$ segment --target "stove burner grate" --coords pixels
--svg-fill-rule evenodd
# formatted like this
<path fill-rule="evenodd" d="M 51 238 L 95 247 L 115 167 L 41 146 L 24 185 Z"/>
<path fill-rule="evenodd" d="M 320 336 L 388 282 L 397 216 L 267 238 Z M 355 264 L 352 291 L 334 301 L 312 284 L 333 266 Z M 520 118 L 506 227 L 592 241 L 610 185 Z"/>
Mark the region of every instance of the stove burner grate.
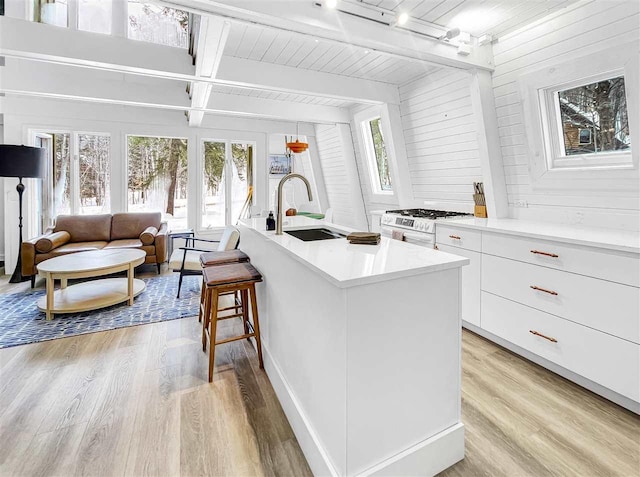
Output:
<path fill-rule="evenodd" d="M 464 216 L 468 216 L 473 215 L 468 213 L 445 211 L 439 210 L 425 209 L 421 209 L 418 208 L 414 209 L 410 209 L 390 210 L 386 211 L 387 213 L 410 217 L 419 218 L 425 218 L 432 219 L 453 217 Z"/>

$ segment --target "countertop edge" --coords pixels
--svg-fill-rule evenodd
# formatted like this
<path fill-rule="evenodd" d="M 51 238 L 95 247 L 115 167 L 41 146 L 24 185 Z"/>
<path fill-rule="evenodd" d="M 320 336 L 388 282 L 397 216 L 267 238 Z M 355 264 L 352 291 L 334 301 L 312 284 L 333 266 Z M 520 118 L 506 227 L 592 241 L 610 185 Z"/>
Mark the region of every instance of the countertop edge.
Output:
<path fill-rule="evenodd" d="M 611 242 L 604 242 L 565 236 L 558 234 L 531 231 L 519 229 L 513 229 L 493 223 L 470 223 L 469 221 L 489 220 L 487 219 L 452 219 L 445 221 L 440 221 L 436 223 L 436 231 L 438 225 L 445 226 L 450 225 L 458 227 L 472 229 L 489 232 L 502 233 L 509 235 L 530 237 L 545 240 L 552 240 L 572 244 L 640 255 L 640 246 L 634 246 Z M 511 220 L 521 225 L 534 227 L 538 224 L 548 227 L 554 225 L 549 223 L 521 221 L 516 219 L 498 219 L 501 220 Z M 589 231 L 589 227 L 576 227 L 572 229 L 578 232 L 579 230 Z M 631 235 L 636 232 L 621 230 L 620 232 Z M 571 230 L 571 225 L 557 225 Z M 597 228 L 593 227 L 594 232 L 600 230 Z M 637 236 L 640 243 L 640 232 Z M 611 229 L 612 234 L 616 229 Z"/>

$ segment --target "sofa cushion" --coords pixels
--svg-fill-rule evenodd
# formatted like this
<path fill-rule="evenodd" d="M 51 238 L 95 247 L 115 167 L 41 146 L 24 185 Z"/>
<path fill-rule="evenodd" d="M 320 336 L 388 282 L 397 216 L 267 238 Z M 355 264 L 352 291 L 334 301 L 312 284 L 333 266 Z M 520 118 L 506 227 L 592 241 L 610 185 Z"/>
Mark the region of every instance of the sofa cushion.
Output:
<path fill-rule="evenodd" d="M 68 243 L 60 247 L 53 249 L 49 254 L 53 257 L 62 255 L 72 253 L 87 251 L 98 250 L 102 249 L 106 246 L 108 242 L 104 241 L 89 241 L 91 242 L 86 242 Z"/>
<path fill-rule="evenodd" d="M 151 226 L 145 229 L 140 235 L 140 239 L 144 245 L 151 245 L 153 244 L 155 240 L 155 236 L 157 235 L 158 231 L 159 230 L 155 227 Z"/>
<path fill-rule="evenodd" d="M 70 243 L 98 241 L 109 241 L 111 237 L 111 214 L 103 214 L 101 215 L 80 215 L 76 216 L 68 215 L 61 215 L 57 217 L 54 232 L 62 231 L 66 231 L 71 235 Z"/>
<path fill-rule="evenodd" d="M 104 249 L 128 248 L 142 248 L 143 246 L 142 242 L 137 238 L 132 239 L 125 239 L 113 240 L 106 245 Z"/>
<path fill-rule="evenodd" d="M 149 227 L 160 228 L 161 220 L 161 214 L 157 212 L 143 213 L 119 213 L 113 214 L 111 222 L 111 234 L 110 239 L 111 241 L 123 239 L 138 239 L 143 232 Z"/>
<path fill-rule="evenodd" d="M 69 241 L 71 237 L 67 231 L 60 231 L 44 236 L 37 241 L 35 245 L 36 250 L 40 253 L 46 253 L 57 247 L 63 245 Z"/>

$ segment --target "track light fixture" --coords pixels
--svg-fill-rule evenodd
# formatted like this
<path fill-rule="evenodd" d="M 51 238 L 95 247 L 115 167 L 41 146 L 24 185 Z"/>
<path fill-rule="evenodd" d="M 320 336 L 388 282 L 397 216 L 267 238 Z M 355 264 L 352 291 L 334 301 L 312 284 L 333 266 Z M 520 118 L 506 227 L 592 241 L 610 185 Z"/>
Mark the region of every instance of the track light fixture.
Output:
<path fill-rule="evenodd" d="M 440 40 L 450 40 L 460 35 L 460 29 L 458 28 L 453 28 L 448 30 L 445 34 L 438 38 Z"/>
<path fill-rule="evenodd" d="M 402 12 L 397 18 L 397 22 L 396 20 L 397 25 L 401 26 L 406 24 L 409 19 L 409 17 L 408 13 L 404 12 Z"/>
<path fill-rule="evenodd" d="M 327 8 L 331 9 L 335 9 L 337 6 L 338 0 L 325 0 L 324 4 Z"/>

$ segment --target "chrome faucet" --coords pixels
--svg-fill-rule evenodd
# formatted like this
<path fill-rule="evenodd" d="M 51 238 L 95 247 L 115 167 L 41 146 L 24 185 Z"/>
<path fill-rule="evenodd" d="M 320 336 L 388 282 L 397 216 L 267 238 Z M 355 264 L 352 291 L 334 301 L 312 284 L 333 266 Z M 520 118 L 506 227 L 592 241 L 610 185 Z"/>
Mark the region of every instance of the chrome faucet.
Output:
<path fill-rule="evenodd" d="M 276 231 L 276 235 L 283 235 L 282 226 L 282 190 L 285 183 L 290 179 L 294 178 L 298 178 L 302 180 L 305 184 L 307 189 L 309 201 L 312 201 L 312 196 L 311 187 L 309 181 L 305 177 L 300 174 L 294 173 L 289 173 L 282 178 L 278 185 L 277 192 L 277 210 Z"/>

